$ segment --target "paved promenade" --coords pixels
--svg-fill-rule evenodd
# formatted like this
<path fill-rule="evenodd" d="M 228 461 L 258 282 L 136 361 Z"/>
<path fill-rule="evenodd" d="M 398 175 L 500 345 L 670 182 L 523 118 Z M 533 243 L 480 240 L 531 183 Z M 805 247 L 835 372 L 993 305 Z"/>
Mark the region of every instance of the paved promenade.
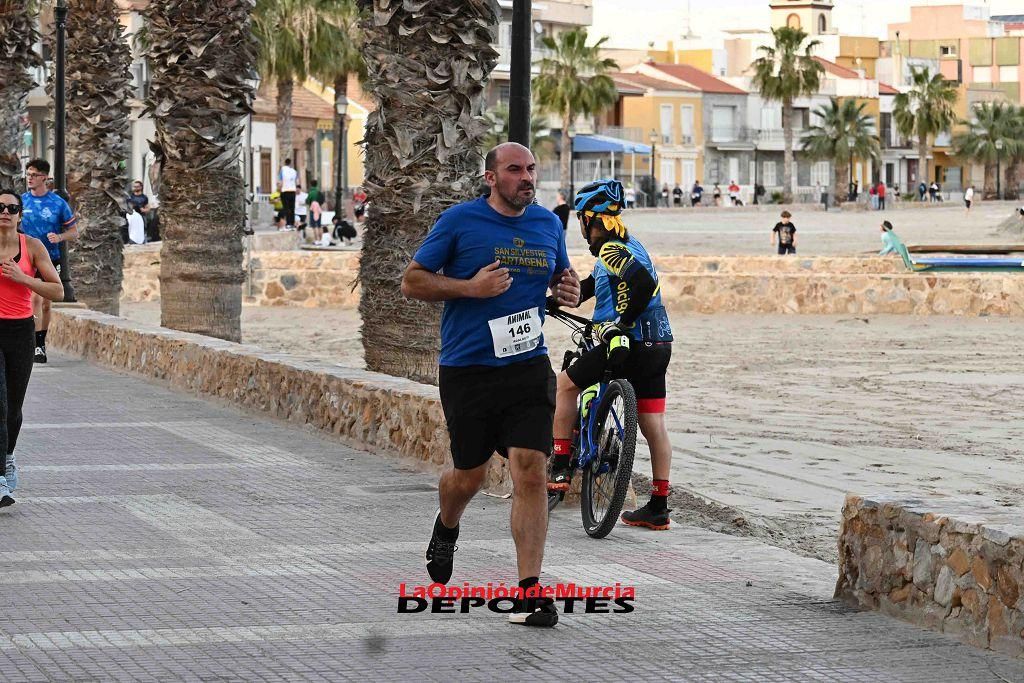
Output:
<path fill-rule="evenodd" d="M 396 614 L 398 584 L 424 582 L 422 554 L 435 503 L 435 476 L 416 471 L 400 461 L 343 447 L 322 437 L 67 359 L 55 357 L 34 375 L 19 453 L 23 476 L 17 505 L 0 513 L 0 681 L 214 680 L 547 680 L 551 679 L 761 681 L 1024 681 L 1024 664 L 874 614 L 858 613 L 830 600 L 835 571 L 828 565 L 752 541 L 681 527 L 662 535 L 620 527 L 604 542 L 585 537 L 575 508 L 560 508 L 552 519 L 544 581 L 635 584 L 638 596 L 633 614 L 567 614 L 553 631 L 510 626 L 502 616 L 477 609 L 466 615 Z M 506 500 L 479 496 L 464 519 L 455 581 L 515 581 Z"/>

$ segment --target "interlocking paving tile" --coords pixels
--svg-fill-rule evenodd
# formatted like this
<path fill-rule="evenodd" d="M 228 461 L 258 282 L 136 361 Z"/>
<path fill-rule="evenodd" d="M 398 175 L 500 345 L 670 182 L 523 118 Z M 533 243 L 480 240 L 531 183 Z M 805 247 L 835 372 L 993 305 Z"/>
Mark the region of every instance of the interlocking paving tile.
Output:
<path fill-rule="evenodd" d="M 875 614 L 856 612 L 829 599 L 836 574 L 830 566 L 752 541 L 680 526 L 663 534 L 622 527 L 597 542 L 583 533 L 577 508 L 560 507 L 551 518 L 544 579 L 585 585 L 619 582 L 637 587 L 632 614 L 566 614 L 553 632 L 510 626 L 502 615 L 476 609 L 466 614 L 397 614 L 398 585 L 424 585 L 423 551 L 436 503 L 436 479 L 395 458 L 355 451 L 317 434 L 56 356 L 32 381 L 18 456 L 23 478 L 17 505 L 0 513 L 0 681 L 168 681 L 386 680 L 479 681 L 538 679 L 737 681 L 1024 681 L 1024 664 Z M 480 496 L 466 512 L 453 584 L 516 583 L 513 547 L 509 533 L 509 501 Z"/>

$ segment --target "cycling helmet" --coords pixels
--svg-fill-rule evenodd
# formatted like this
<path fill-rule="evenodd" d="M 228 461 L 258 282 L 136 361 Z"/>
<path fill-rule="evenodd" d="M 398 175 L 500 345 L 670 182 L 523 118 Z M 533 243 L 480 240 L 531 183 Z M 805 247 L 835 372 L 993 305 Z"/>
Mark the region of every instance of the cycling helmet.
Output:
<path fill-rule="evenodd" d="M 624 201 L 624 194 L 623 187 L 620 181 L 612 179 L 601 179 L 588 184 L 579 191 L 575 198 L 575 209 L 578 215 L 590 218 L 596 217 L 600 220 L 607 231 L 612 232 L 620 238 L 625 238 L 626 229 L 620 217 Z"/>
<path fill-rule="evenodd" d="M 589 211 L 595 214 L 602 214 L 616 216 L 621 213 L 624 199 L 623 185 L 618 180 L 610 179 L 601 179 L 588 184 L 579 191 L 575 198 L 575 211 L 580 212 Z"/>

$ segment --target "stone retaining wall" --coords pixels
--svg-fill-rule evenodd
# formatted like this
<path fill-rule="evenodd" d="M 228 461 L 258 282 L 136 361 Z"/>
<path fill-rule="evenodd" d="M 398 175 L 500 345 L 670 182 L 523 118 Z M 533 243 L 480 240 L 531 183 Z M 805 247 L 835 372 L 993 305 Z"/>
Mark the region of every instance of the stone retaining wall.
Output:
<path fill-rule="evenodd" d="M 251 346 L 146 325 L 91 311 L 55 308 L 47 342 L 54 348 L 104 366 L 158 380 L 194 394 L 226 400 L 238 406 L 298 424 L 309 425 L 336 436 L 344 442 L 363 449 L 393 453 L 438 467 L 450 462 L 449 440 L 436 387 L 372 372 L 341 368 L 332 364 L 298 360 L 286 354 L 269 353 Z M 493 458 L 486 485 L 493 492 L 506 493 L 510 490 L 510 480 L 504 459 Z"/>
<path fill-rule="evenodd" d="M 663 294 L 674 310 L 682 313 L 919 314 L 1024 316 L 1024 277 L 1014 273 L 950 273 L 922 274 L 906 272 L 898 258 L 860 257 L 785 258 L 765 256 L 670 256 L 657 259 Z M 360 293 L 355 285 L 360 253 L 353 251 L 294 251 L 254 251 L 251 258 L 251 276 L 244 289 L 246 304 L 262 306 L 355 307 Z M 159 248 L 145 246 L 125 250 L 124 302 L 153 301 L 159 298 Z M 573 254 L 573 261 L 581 273 L 589 272 L 594 259 L 588 254 Z"/>
<path fill-rule="evenodd" d="M 951 498 L 924 500 L 849 495 L 846 500 L 839 540 L 839 576 L 835 596 L 862 608 L 877 610 L 934 630 L 952 634 L 976 646 L 986 647 L 1019 657 L 1024 654 L 1024 509 L 981 504 L 973 500 Z"/>

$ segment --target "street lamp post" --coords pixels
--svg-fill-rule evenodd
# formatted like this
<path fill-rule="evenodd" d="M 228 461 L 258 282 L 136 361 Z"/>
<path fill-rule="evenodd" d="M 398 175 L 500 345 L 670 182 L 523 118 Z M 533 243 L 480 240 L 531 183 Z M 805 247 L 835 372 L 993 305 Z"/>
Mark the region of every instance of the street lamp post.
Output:
<path fill-rule="evenodd" d="M 347 178 L 343 179 L 345 175 L 343 167 L 345 151 L 345 127 L 348 102 L 347 98 L 343 93 L 336 101 L 336 113 L 339 118 L 339 138 L 335 143 L 337 150 L 337 159 L 335 171 L 335 180 L 334 184 L 335 190 L 335 215 L 343 219 L 346 217 L 344 212 L 343 193 L 347 194 Z M 343 181 L 346 185 L 343 189 Z"/>
<path fill-rule="evenodd" d="M 656 169 L 656 143 L 658 138 L 658 134 L 656 130 L 652 128 L 649 137 L 651 144 L 651 166 L 652 188 L 652 194 L 654 201 L 654 205 L 656 208 L 659 195 L 659 191 L 657 187 L 655 167 Z"/>
<path fill-rule="evenodd" d="M 575 185 L 574 162 L 574 145 L 575 131 L 571 126 L 567 132 L 570 143 L 569 161 L 570 169 L 570 179 L 569 196 L 567 199 L 571 202 L 575 202 Z"/>
<path fill-rule="evenodd" d="M 55 15 L 56 38 L 55 43 L 55 85 L 54 90 L 55 110 L 54 133 L 54 167 L 53 174 L 55 191 L 67 201 L 69 196 L 66 190 L 66 142 L 65 57 L 66 48 L 65 44 L 68 8 L 65 0 L 57 0 Z M 62 241 L 59 245 L 60 251 L 60 277 L 64 290 L 63 302 L 76 302 L 74 290 L 70 280 L 67 249 L 67 243 Z"/>
<path fill-rule="evenodd" d="M 531 54 L 532 40 L 531 36 L 532 0 L 514 0 L 511 33 L 509 117 L 509 141 L 530 147 L 530 122 Z"/>
<path fill-rule="evenodd" d="M 996 157 L 997 165 L 997 199 L 1002 200 L 1003 198 L 1001 187 L 1001 154 L 1004 147 L 1004 143 L 1002 139 L 997 139 L 995 142 L 995 147 L 997 151 Z"/>

